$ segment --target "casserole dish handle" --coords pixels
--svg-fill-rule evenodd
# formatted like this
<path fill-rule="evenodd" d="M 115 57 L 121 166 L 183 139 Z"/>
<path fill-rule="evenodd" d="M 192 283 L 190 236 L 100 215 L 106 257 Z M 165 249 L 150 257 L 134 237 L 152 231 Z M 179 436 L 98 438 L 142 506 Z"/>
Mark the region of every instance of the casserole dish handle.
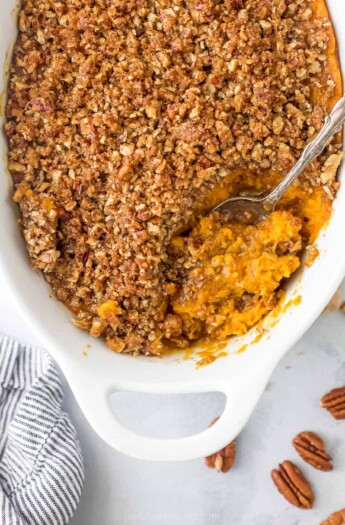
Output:
<path fill-rule="evenodd" d="M 74 391 L 77 400 L 90 424 L 101 438 L 111 446 L 119 451 L 135 458 L 158 461 L 182 461 L 205 457 L 221 449 L 230 442 L 235 439 L 249 418 L 267 383 L 269 375 L 263 374 L 259 381 L 255 382 L 238 380 L 230 385 L 225 383 L 215 384 L 206 384 L 200 383 L 192 385 L 144 385 L 136 384 L 120 387 L 99 387 L 95 390 L 87 387 L 88 382 L 77 382 L 78 387 Z M 174 439 L 158 439 L 138 434 L 127 428 L 117 419 L 110 406 L 109 398 L 111 394 L 119 391 L 143 392 L 153 394 L 171 394 L 211 392 L 217 391 L 226 394 L 226 403 L 223 413 L 215 424 L 202 432 L 186 437 Z M 157 414 L 157 427 L 159 424 L 159 414 Z M 72 380 L 71 385 L 76 385 Z"/>

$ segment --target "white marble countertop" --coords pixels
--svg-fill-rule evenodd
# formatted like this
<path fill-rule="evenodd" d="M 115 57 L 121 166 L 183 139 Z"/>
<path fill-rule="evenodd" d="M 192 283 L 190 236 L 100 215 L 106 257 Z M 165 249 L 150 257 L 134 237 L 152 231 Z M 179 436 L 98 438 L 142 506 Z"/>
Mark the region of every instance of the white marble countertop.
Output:
<path fill-rule="evenodd" d="M 251 420 L 238 439 L 236 463 L 232 471 L 225 475 L 206 468 L 202 460 L 180 463 L 154 463 L 135 460 L 118 453 L 102 442 L 90 427 L 80 411 L 66 382 L 64 384 L 66 409 L 71 415 L 79 433 L 85 461 L 86 481 L 79 508 L 71 522 L 72 525 L 156 525 L 212 525 L 317 525 L 332 512 L 345 506 L 345 421 L 334 421 L 318 404 L 320 397 L 331 388 L 345 384 L 345 316 L 340 311 L 320 318 L 297 345 L 287 354 L 276 370 Z M 119 413 L 132 427 L 153 434 L 159 425 L 160 435 L 175 436 L 187 429 L 192 433 L 208 425 L 211 419 L 220 413 L 223 401 L 219 394 L 204 394 L 200 396 L 143 396 L 121 394 Z M 310 511 L 299 510 L 291 506 L 278 494 L 270 478 L 270 471 L 283 459 L 293 459 L 303 470 L 312 483 L 316 496 L 315 508 Z M 302 462 L 291 445 L 291 439 L 301 430 L 314 430 L 324 437 L 334 458 L 334 471 L 330 473 L 318 472 Z M 9 298 L 0 289 L 0 330 L 25 342 L 40 345 L 17 313 Z"/>

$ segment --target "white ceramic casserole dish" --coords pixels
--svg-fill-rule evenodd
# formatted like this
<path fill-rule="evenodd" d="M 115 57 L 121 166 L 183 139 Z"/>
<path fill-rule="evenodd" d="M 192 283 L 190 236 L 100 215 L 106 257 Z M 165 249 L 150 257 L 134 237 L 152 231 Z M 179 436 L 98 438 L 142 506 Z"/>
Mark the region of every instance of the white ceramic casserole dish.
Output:
<path fill-rule="evenodd" d="M 70 312 L 60 303 L 51 298 L 51 292 L 43 277 L 32 271 L 17 221 L 17 211 L 12 199 L 11 181 L 6 169 L 6 140 L 1 134 L 0 141 L 1 154 L 0 177 L 0 269 L 3 285 L 7 287 L 15 300 L 18 308 L 31 328 L 60 365 L 82 410 L 93 428 L 106 442 L 118 450 L 134 457 L 152 460 L 185 460 L 205 456 L 221 448 L 238 434 L 248 419 L 262 393 L 275 366 L 286 352 L 315 320 L 329 300 L 345 274 L 345 249 L 343 245 L 345 218 L 345 187 L 341 187 L 334 205 L 334 212 L 329 225 L 320 235 L 317 245 L 321 255 L 310 269 L 302 268 L 289 284 L 286 301 L 300 295 L 303 301 L 289 309 L 258 343 L 249 345 L 245 352 L 237 353 L 238 349 L 255 338 L 255 331 L 245 337 L 232 340 L 227 347 L 228 356 L 217 360 L 211 365 L 196 369 L 194 360 L 183 360 L 176 354 L 160 359 L 137 357 L 112 353 L 102 340 L 96 340 L 72 325 Z M 138 435 L 122 426 L 111 411 L 108 398 L 112 392 L 122 390 L 163 394 L 222 391 L 227 397 L 225 409 L 219 421 L 211 428 L 196 435 L 179 439 L 161 440 Z M 0 93 L 6 93 L 6 70 L 16 36 L 16 0 L 2 0 L 0 24 L 0 61 L 4 72 L 0 80 Z M 345 19 L 345 5 L 343 0 L 328 0 L 338 39 L 342 63 L 345 64 L 345 35 L 340 21 Z M 1 112 L 1 127 L 5 118 Z M 84 356 L 88 344 L 92 346 Z M 344 173 L 344 163 L 339 174 Z"/>

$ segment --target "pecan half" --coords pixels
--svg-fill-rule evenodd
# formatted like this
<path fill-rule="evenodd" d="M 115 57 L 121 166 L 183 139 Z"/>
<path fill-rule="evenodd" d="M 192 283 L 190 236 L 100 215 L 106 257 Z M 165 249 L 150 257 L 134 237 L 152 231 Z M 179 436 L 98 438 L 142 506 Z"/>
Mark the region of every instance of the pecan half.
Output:
<path fill-rule="evenodd" d="M 228 472 L 232 467 L 234 463 L 235 459 L 236 447 L 236 442 L 234 441 L 229 444 L 219 451 L 205 458 L 205 463 L 207 467 L 211 468 L 215 468 L 218 472 L 221 471 L 224 473 Z M 210 426 L 216 423 L 219 418 L 217 417 L 211 422 Z"/>
<path fill-rule="evenodd" d="M 320 525 L 345 525 L 345 509 L 343 509 L 336 512 L 329 516 L 326 520 L 322 521 Z"/>
<path fill-rule="evenodd" d="M 339 287 L 325 308 L 323 312 L 324 314 L 328 314 L 337 311 L 341 306 L 341 292 Z"/>
<path fill-rule="evenodd" d="M 326 451 L 325 442 L 315 433 L 306 431 L 298 434 L 293 441 L 293 445 L 300 456 L 305 461 L 315 468 L 324 471 L 333 471 L 332 458 Z"/>
<path fill-rule="evenodd" d="M 321 407 L 327 409 L 332 416 L 336 419 L 345 419 L 345 386 L 343 387 L 337 388 L 330 391 L 330 392 L 323 396 L 320 402 Z"/>
<path fill-rule="evenodd" d="M 272 479 L 278 490 L 288 502 L 297 507 L 303 509 L 308 509 L 312 508 L 314 500 L 314 495 L 311 487 L 308 481 L 299 469 L 290 461 L 287 460 L 280 464 L 278 470 L 274 469 L 271 473 Z"/>

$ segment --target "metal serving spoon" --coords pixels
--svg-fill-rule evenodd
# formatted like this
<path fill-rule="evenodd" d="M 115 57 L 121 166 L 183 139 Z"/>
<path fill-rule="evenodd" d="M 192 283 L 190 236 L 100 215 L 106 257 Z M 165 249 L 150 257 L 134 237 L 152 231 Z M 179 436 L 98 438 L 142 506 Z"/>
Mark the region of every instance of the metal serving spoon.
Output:
<path fill-rule="evenodd" d="M 333 135 L 340 130 L 345 121 L 345 97 L 342 97 L 336 104 L 329 116 L 326 117 L 325 122 L 322 128 L 315 138 L 307 145 L 298 161 L 286 176 L 271 193 L 265 196 L 246 196 L 227 199 L 221 203 L 212 210 L 224 213 L 227 220 L 233 220 L 247 224 L 253 224 L 265 218 L 274 211 L 276 204 L 291 185 L 307 166 L 311 162 L 322 153 L 328 142 Z"/>

